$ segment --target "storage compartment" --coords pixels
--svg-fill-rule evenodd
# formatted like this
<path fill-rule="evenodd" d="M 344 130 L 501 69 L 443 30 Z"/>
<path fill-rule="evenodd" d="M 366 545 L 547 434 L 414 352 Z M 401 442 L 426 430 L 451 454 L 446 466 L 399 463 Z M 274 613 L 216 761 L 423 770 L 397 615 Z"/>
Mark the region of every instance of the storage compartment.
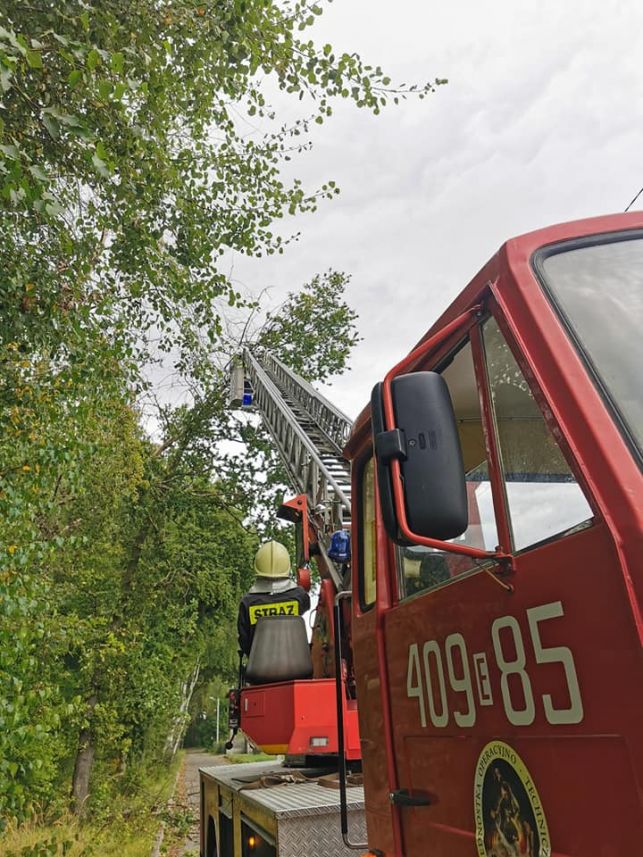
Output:
<path fill-rule="evenodd" d="M 300 755 L 338 754 L 337 734 L 336 693 L 334 679 L 311 679 L 243 688 L 241 695 L 241 730 L 266 753 Z M 356 702 L 349 701 L 345 710 L 344 726 L 346 755 L 350 761 L 361 758 Z"/>
<path fill-rule="evenodd" d="M 277 857 L 277 853 L 274 839 L 268 834 L 247 818 L 242 816 L 241 821 L 242 853 L 242 857 Z"/>

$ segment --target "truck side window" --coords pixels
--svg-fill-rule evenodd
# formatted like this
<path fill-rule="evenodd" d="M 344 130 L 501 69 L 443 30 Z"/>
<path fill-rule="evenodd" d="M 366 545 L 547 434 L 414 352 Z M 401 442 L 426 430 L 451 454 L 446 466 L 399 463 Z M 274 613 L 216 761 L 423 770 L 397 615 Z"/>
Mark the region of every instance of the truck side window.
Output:
<path fill-rule="evenodd" d="M 438 369 L 447 383 L 455 412 L 463 455 L 466 476 L 469 513 L 469 528 L 456 542 L 487 550 L 494 550 L 498 544 L 498 540 L 479 397 L 471 345 L 467 339 Z M 400 596 L 404 598 L 447 582 L 461 574 L 471 571 L 477 566 L 472 558 L 419 546 L 397 548 L 397 562 L 400 581 Z"/>
<path fill-rule="evenodd" d="M 494 409 L 514 550 L 519 551 L 585 524 L 592 518 L 592 511 L 544 418 L 515 359 L 512 354 L 495 320 L 488 317 L 482 328 L 491 396 Z"/>
<path fill-rule="evenodd" d="M 359 511 L 360 539 L 360 597 L 362 609 L 374 605 L 376 598 L 376 541 L 374 460 L 372 456 L 363 467 L 361 475 L 361 486 Z"/>

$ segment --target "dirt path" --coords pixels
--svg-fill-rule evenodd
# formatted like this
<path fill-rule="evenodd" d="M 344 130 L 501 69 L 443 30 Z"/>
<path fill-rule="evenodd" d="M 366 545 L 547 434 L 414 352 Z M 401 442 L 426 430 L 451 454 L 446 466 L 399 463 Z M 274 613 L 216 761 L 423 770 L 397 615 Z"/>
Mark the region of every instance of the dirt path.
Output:
<path fill-rule="evenodd" d="M 183 767 L 177 784 L 176 797 L 177 803 L 190 806 L 194 818 L 194 822 L 188 836 L 182 845 L 172 850 L 172 857 L 196 857 L 199 852 L 199 818 L 200 804 L 199 767 L 227 764 L 225 756 L 215 755 L 197 750 L 188 750 L 185 755 Z"/>

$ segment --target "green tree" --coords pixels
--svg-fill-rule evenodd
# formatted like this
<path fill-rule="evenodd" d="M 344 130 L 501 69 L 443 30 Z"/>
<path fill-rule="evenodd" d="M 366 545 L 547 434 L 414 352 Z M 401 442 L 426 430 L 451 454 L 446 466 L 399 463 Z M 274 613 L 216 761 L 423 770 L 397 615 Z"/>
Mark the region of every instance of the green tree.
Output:
<path fill-rule="evenodd" d="M 350 351 L 359 340 L 355 325 L 356 314 L 346 302 L 345 293 L 351 278 L 343 272 L 330 270 L 321 275 L 317 274 L 297 292 L 290 292 L 279 310 L 268 313 L 266 321 L 257 338 L 255 346 L 273 352 L 299 374 L 308 380 L 324 381 L 345 369 Z"/>
<path fill-rule="evenodd" d="M 227 410 L 227 378 L 221 374 L 216 385 L 189 406 L 164 408 L 160 413 L 163 434 L 156 443 L 145 438 L 125 380 L 111 361 L 96 386 L 96 375 L 83 364 L 57 369 L 52 360 L 35 365 L 15 348 L 8 348 L 4 374 L 4 402 L 11 403 L 11 432 L 0 441 L 6 490 L 0 500 L 8 522 L 3 607 L 9 606 L 3 624 L 2 699 L 15 727 L 1 733 L 7 777 L 3 811 L 21 815 L 34 804 L 71 792 L 77 811 L 109 805 L 109 784 L 122 783 L 146 762 L 160 759 L 181 735 L 195 678 L 232 677 L 236 663 L 235 617 L 238 600 L 252 579 L 252 560 L 261 532 L 272 532 L 276 502 L 285 481 L 262 428 Z M 333 341 L 340 369 L 355 338 L 355 318 L 345 299 L 342 277 L 333 291 L 306 288 L 290 296 L 277 314 L 288 333 L 280 338 L 284 360 L 299 338 L 312 367 L 324 364 L 318 359 Z M 325 311 L 339 323 L 321 327 L 311 348 L 306 313 L 298 312 L 302 301 L 311 312 Z M 229 457 L 218 442 L 235 437 L 243 444 L 244 456 Z M 18 693 L 13 677 L 19 677 L 24 693 Z M 8 644 L 13 638 L 25 641 L 17 647 Z M 220 627 L 230 629 L 222 639 Z"/>
<path fill-rule="evenodd" d="M 263 435 L 225 411 L 225 380 L 214 356 L 227 348 L 221 320 L 230 307 L 244 303 L 218 261 L 227 250 L 260 256 L 281 252 L 290 237 L 275 226 L 285 215 L 309 211 L 338 191 L 332 181 L 311 190 L 281 177 L 282 163 L 305 149 L 308 124 L 326 122 L 335 96 L 375 112 L 415 88 L 394 90 L 382 70 L 306 37 L 322 7 L 305 3 L 264 0 L 44 0 L 38 3 L 7 2 L 0 11 L 0 460 L 0 816 L 22 817 L 72 789 L 77 807 L 85 807 L 97 762 L 102 784 L 122 778 L 135 759 L 157 754 L 178 721 L 186 679 L 208 666 L 207 629 L 228 622 L 260 526 L 269 527 L 271 493 L 280 490 L 278 472 L 263 485 L 248 481 L 273 461 Z M 354 320 L 343 299 L 343 275 L 327 274 L 290 298 L 283 317 L 270 316 L 262 340 L 312 380 L 342 369 L 354 338 Z M 161 439 L 154 444 L 143 433 L 136 397 L 149 385 L 144 370 L 161 352 L 193 386 L 190 406 L 158 408 Z M 265 101 L 264 78 L 303 101 L 310 115 L 284 126 Z M 218 441 L 232 436 L 251 445 L 247 463 L 221 454 Z M 307 322 L 316 309 L 327 322 L 313 342 Z M 249 118 L 262 129 L 247 135 Z"/>
<path fill-rule="evenodd" d="M 282 251 L 288 236 L 272 230 L 283 214 L 315 210 L 319 199 L 335 195 L 335 183 L 307 191 L 297 179 L 287 185 L 280 176 L 280 164 L 301 148 L 310 121 L 321 123 L 331 114 L 333 97 L 344 97 L 377 113 L 394 93 L 382 69 L 366 65 L 356 54 L 335 54 L 330 45 L 319 46 L 303 35 L 323 9 L 304 2 L 275 3 L 270 0 L 143 0 L 62 1 L 40 3 L 7 3 L 0 15 L 0 81 L 3 103 L 0 127 L 0 218 L 4 308 L 0 337 L 35 348 L 49 347 L 59 358 L 105 345 L 131 359 L 149 358 L 149 338 L 160 349 L 180 349 L 179 367 L 186 372 L 208 374 L 207 353 L 219 335 L 221 305 L 238 303 L 240 296 L 217 264 L 221 254 L 229 250 L 258 256 Z M 312 114 L 288 127 L 280 124 L 265 101 L 261 81 L 272 77 L 281 88 L 312 105 Z M 248 135 L 247 117 L 267 130 Z"/>
<path fill-rule="evenodd" d="M 0 790 L 2 811 L 19 815 L 38 802 L 51 799 L 60 761 L 66 756 L 69 724 L 75 713 L 74 689 L 60 669 L 61 661 L 69 656 L 69 644 L 83 628 L 68 622 L 60 610 L 60 593 L 66 587 L 76 591 L 95 562 L 106 563 L 114 551 L 112 538 L 118 527 L 118 512 L 122 496 L 136 481 L 137 461 L 131 452 L 138 430 L 116 375 L 99 387 L 82 379 L 82 371 L 59 371 L 42 359 L 37 365 L 12 348 L 5 349 L 1 382 L 3 415 L 9 421 L 0 437 L 0 459 L 3 463 L 0 515 L 3 523 L 0 551 L 0 718 L 4 727 L 0 731 L 0 770 L 4 776 Z"/>

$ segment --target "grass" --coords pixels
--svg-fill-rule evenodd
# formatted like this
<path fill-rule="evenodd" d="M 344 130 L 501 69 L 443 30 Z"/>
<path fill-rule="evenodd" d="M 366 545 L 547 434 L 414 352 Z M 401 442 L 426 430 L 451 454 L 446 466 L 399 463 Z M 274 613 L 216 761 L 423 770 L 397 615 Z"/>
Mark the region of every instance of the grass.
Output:
<path fill-rule="evenodd" d="M 163 769 L 156 777 L 144 779 L 135 795 L 115 798 L 110 812 L 102 816 L 100 821 L 81 822 L 71 814 L 65 814 L 54 821 L 36 820 L 20 826 L 10 827 L 5 831 L 0 844 L 0 857 L 90 857 L 149 857 L 161 823 L 161 816 L 169 823 L 166 829 L 166 841 L 171 840 L 172 820 L 167 818 L 163 810 L 173 788 L 182 758 L 177 758 L 171 767 Z"/>
<path fill-rule="evenodd" d="M 116 825 L 107 831 L 98 829 L 91 825 L 80 825 L 78 821 L 71 816 L 63 816 L 53 824 L 43 825 L 31 823 L 6 832 L 0 845 L 0 854 L 4 857 L 56 857 L 63 854 L 67 857 L 89 857 L 93 855 L 104 857 L 149 857 L 159 825 L 159 819 L 148 819 L 135 825 Z"/>
<path fill-rule="evenodd" d="M 228 754 L 225 760 L 233 764 L 237 764 L 255 762 L 274 761 L 278 759 L 278 756 L 261 753 L 245 753 L 241 754 Z"/>

